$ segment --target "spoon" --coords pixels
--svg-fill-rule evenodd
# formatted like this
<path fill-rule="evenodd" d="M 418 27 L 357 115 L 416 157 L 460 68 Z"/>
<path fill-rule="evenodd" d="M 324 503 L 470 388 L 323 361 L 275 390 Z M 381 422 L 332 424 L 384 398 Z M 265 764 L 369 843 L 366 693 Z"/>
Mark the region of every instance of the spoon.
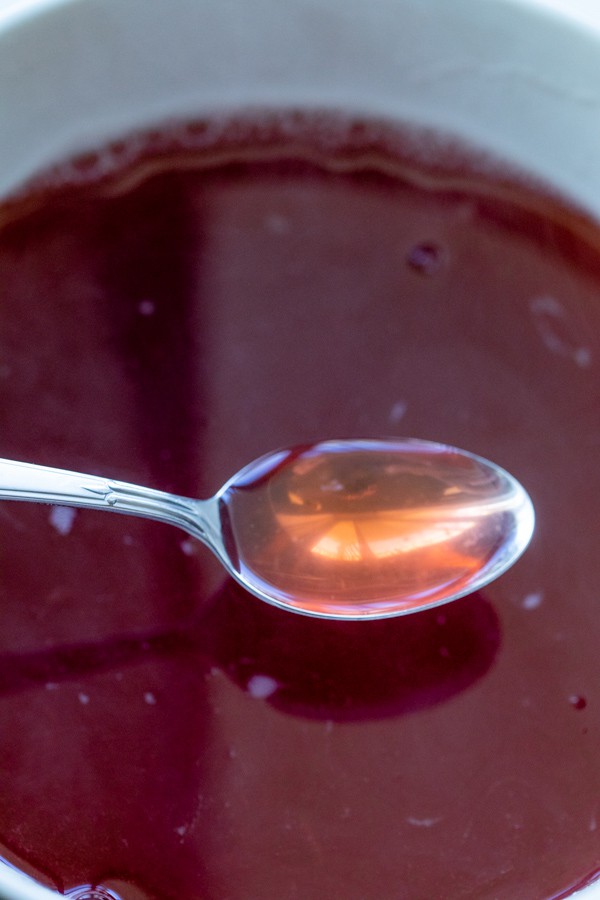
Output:
<path fill-rule="evenodd" d="M 412 439 L 334 440 L 271 452 L 240 470 L 209 500 L 197 500 L 106 478 L 0 459 L 0 498 L 111 510 L 141 516 L 175 525 L 207 544 L 234 578 L 256 596 L 277 606 L 313 616 L 336 619 L 375 619 L 413 612 L 444 603 L 477 590 L 506 571 L 526 549 L 534 529 L 534 507 L 522 486 L 506 471 L 477 455 L 438 443 Z"/>

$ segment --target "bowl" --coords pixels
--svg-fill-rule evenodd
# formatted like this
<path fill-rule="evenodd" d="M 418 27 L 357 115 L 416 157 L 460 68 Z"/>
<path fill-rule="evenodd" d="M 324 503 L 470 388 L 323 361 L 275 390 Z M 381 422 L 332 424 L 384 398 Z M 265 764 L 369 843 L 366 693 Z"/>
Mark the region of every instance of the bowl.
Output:
<path fill-rule="evenodd" d="M 191 866 L 202 833 L 210 897 L 320 896 L 343 888 L 346 898 L 365 896 L 374 859 L 393 897 L 430 897 L 425 847 L 443 818 L 434 813 L 436 793 L 458 812 L 462 857 L 448 862 L 440 897 L 564 896 L 597 897 L 596 808 L 590 801 L 581 837 L 551 790 L 559 769 L 593 771 L 593 720 L 594 560 L 586 551 L 598 483 L 571 475 L 573 502 L 552 491 L 572 458 L 572 470 L 585 473 L 593 447 L 592 410 L 581 403 L 585 434 L 572 448 L 564 437 L 580 427 L 567 410 L 593 394 L 595 321 L 584 309 L 573 326 L 551 296 L 535 295 L 531 311 L 548 357 L 539 358 L 515 337 L 514 378 L 500 367 L 472 406 L 488 424 L 475 426 L 453 396 L 466 385 L 437 336 L 422 379 L 434 397 L 429 414 L 411 420 L 399 395 L 387 418 L 389 428 L 417 427 L 421 438 L 474 437 L 476 451 L 509 465 L 538 499 L 539 536 L 518 570 L 486 595 L 401 624 L 375 623 L 369 632 L 302 622 L 250 602 L 180 538 L 159 538 L 145 525 L 126 526 L 27 511 L 9 514 L 2 587 L 6 620 L 0 670 L 7 738 L 0 747 L 0 769 L 8 769 L 6 865 L 0 868 L 0 894 L 10 900 L 45 900 L 77 887 L 76 845 L 122 861 L 145 799 L 136 859 L 156 867 L 155 885 L 169 884 L 169 866 Z M 40 197 L 63 176 L 78 188 L 148 152 L 191 142 L 199 153 L 225 142 L 230 153 L 250 138 L 271 147 L 274 134 L 301 144 L 308 127 L 334 155 L 353 141 L 399 128 L 403 159 L 441 172 L 450 191 L 470 172 L 499 191 L 513 184 L 540 200 L 542 213 L 568 205 L 567 226 L 593 235 L 600 212 L 600 173 L 595 155 L 600 137 L 600 15 L 592 2 L 553 0 L 343 0 L 153 0 L 4 0 L 0 5 L 0 193 L 10 210 L 28 192 Z M 323 428 L 377 427 L 377 388 L 392 365 L 390 351 L 359 309 L 347 334 L 364 327 L 368 342 L 335 344 L 336 316 L 319 300 L 307 325 L 305 260 L 295 260 L 285 210 L 301 214 L 287 193 L 283 213 L 260 212 L 286 253 L 286 304 L 264 272 L 246 296 L 237 280 L 236 333 L 219 318 L 220 298 L 206 320 L 179 300 L 171 283 L 154 296 L 153 270 L 132 287 L 123 272 L 142 257 L 133 240 L 107 262 L 97 254 L 107 295 L 79 271 L 77 232 L 46 250 L 44 277 L 54 293 L 3 306 L 10 363 L 0 360 L 5 412 L 0 453 L 77 469 L 88 468 L 201 496 L 282 437 L 318 439 Z M 389 839 L 404 766 L 416 788 L 402 819 L 414 860 L 400 885 L 393 852 L 373 851 Z M 162 894 L 127 882 L 118 863 L 83 876 L 126 900 Z M 488 807 L 500 816 L 482 881 L 468 849 Z M 464 371 L 489 372 L 496 356 L 491 332 L 480 347 L 470 331 L 464 347 Z M 546 824 L 552 820 L 584 847 L 590 863 L 571 872 Z M 97 807 L 73 811 L 68 796 L 75 779 L 80 797 L 102 782 L 122 818 Z M 254 218 L 243 190 L 222 206 L 202 193 L 203 213 Z M 149 178 L 148 210 L 175 217 L 172 188 Z M 511 852 L 533 832 L 539 885 L 524 863 L 511 873 Z M 220 289 L 234 283 L 234 267 L 216 273 L 204 263 L 192 272 Z M 555 740 L 544 712 L 551 687 L 562 698 Z M 233 241 L 238 219 L 228 218 L 210 235 L 208 257 L 219 240 Z M 508 746 L 524 748 L 530 769 L 519 772 L 516 749 L 503 766 L 489 760 Z M 314 185 L 301 215 L 330 215 Z M 328 361 L 325 368 L 307 364 L 301 392 L 293 368 L 313 353 Z M 405 381 L 423 362 L 418 341 L 406 350 Z M 139 747 L 158 711 L 166 723 L 156 740 Z M 84 235 L 98 216 L 93 196 L 81 218 Z M 467 787 L 494 771 L 476 804 Z M 202 389 L 209 425 L 189 404 Z M 126 303 L 130 293 L 144 338 L 140 344 Z M 328 842 L 315 825 L 338 812 Z M 26 814 L 42 796 L 49 812 L 38 820 Z M 339 292 L 348 255 L 337 243 Z M 108 365 L 108 348 L 128 361 L 121 371 Z M 80 735 L 96 742 L 87 770 Z M 304 355 L 294 355 L 299 333 L 310 335 Z M 263 252 L 247 242 L 234 261 Z M 110 331 L 101 312 L 109 301 L 115 310 Z M 154 404 L 152 422 L 139 412 L 149 396 Z M 555 415 L 544 411 L 567 383 Z M 112 896 L 83 886 L 76 897 Z M 187 341 L 172 324 L 185 314 Z M 499 303 L 480 291 L 478 309 Z M 195 610 L 192 594 L 212 599 Z M 303 178 L 316 163 L 303 155 Z M 313 253 L 329 239 L 323 226 Z M 178 259 L 175 244 L 160 259 Z M 87 724 L 97 709 L 102 728 Z M 551 585 L 573 585 L 569 597 Z M 539 760 L 539 782 L 527 780 Z M 463 794 L 448 792 L 454 777 Z M 80 603 L 84 583 L 92 600 Z M 358 808 L 361 831 L 351 830 Z M 356 403 L 343 393 L 352 384 Z"/>

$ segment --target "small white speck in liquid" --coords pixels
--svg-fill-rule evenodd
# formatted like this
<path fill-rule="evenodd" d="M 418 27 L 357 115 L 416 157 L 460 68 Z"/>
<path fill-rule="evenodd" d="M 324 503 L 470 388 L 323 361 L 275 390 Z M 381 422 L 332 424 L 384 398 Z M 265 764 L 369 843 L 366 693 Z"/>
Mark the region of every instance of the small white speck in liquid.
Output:
<path fill-rule="evenodd" d="M 153 301 L 147 299 L 140 302 L 138 306 L 138 312 L 142 315 L 147 317 L 153 315 L 155 311 L 155 305 Z"/>
<path fill-rule="evenodd" d="M 402 401 L 397 401 L 392 407 L 390 411 L 388 416 L 388 420 L 390 424 L 396 424 L 400 422 L 406 414 L 407 410 L 407 404 Z"/>
<path fill-rule="evenodd" d="M 50 512 L 49 519 L 50 523 L 59 534 L 65 536 L 69 534 L 73 526 L 76 514 L 76 510 L 70 507 L 64 506 L 53 506 Z"/>
<path fill-rule="evenodd" d="M 543 596 L 542 592 L 533 592 L 526 595 L 523 599 L 521 604 L 523 609 L 528 610 L 535 610 L 541 605 L 543 600 Z"/>
<path fill-rule="evenodd" d="M 247 688 L 249 693 L 253 698 L 260 699 L 266 699 L 277 691 L 278 687 L 278 683 L 271 676 L 257 674 L 252 676 L 247 683 Z"/>

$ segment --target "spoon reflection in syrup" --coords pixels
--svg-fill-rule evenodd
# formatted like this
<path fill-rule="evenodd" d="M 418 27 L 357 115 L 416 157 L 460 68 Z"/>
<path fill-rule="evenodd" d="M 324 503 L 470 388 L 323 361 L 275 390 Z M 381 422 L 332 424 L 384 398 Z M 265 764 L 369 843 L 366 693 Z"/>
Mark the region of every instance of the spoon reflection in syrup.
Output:
<path fill-rule="evenodd" d="M 240 584 L 263 600 L 286 609 L 318 617 L 336 619 L 375 619 L 410 613 L 450 601 L 477 590 L 506 571 L 526 549 L 534 529 L 534 508 L 524 488 L 505 470 L 474 454 L 438 443 L 412 439 L 327 441 L 271 452 L 238 471 L 210 500 L 196 500 L 110 479 L 8 460 L 0 460 L 0 498 L 111 510 L 174 524 L 205 543 Z"/>

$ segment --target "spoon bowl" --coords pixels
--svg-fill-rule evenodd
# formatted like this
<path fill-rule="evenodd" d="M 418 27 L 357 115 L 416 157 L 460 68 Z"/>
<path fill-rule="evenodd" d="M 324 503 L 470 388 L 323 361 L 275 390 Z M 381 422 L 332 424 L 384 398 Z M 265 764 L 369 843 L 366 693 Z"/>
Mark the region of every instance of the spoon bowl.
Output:
<path fill-rule="evenodd" d="M 506 470 L 476 455 L 447 445 L 414 439 L 335 440 L 274 451 L 250 463 L 235 475 L 209 500 L 197 500 L 106 478 L 8 460 L 0 460 L 0 499 L 29 501 L 110 510 L 174 524 L 203 542 L 216 554 L 228 572 L 251 593 L 274 605 L 303 614 L 332 619 L 376 619 L 409 613 L 451 601 L 481 588 L 507 570 L 526 549 L 534 530 L 534 508 L 524 488 Z"/>

